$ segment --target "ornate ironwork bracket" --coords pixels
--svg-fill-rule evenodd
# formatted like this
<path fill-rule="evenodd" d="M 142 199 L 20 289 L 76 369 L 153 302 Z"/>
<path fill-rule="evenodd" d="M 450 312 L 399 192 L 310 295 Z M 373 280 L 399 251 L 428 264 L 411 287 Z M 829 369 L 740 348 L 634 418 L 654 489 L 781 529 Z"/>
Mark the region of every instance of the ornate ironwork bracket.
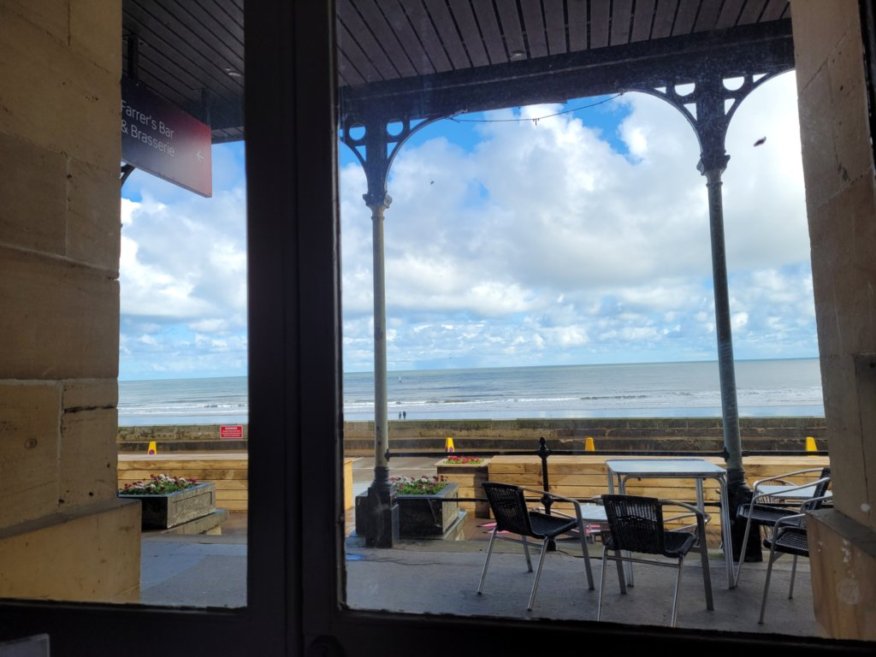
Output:
<path fill-rule="evenodd" d="M 700 145 L 701 157 L 697 167 L 701 174 L 723 173 L 730 158 L 725 149 L 725 140 L 730 121 L 743 100 L 764 83 L 784 71 L 765 74 L 749 74 L 727 78 L 718 72 L 687 83 L 674 81 L 664 87 L 651 88 L 643 87 L 627 89 L 648 94 L 664 100 L 680 112 L 692 127 Z"/>
<path fill-rule="evenodd" d="M 387 191 L 387 181 L 391 165 L 403 144 L 414 134 L 428 125 L 446 117 L 442 115 L 417 120 L 406 118 L 395 120 L 387 120 L 381 117 L 370 117 L 343 123 L 341 130 L 341 139 L 353 152 L 361 164 L 366 175 L 368 190 L 362 197 L 369 208 L 379 207 L 388 208 L 392 200 Z"/>
<path fill-rule="evenodd" d="M 127 163 L 122 165 L 120 169 L 120 186 L 123 186 L 130 175 L 136 168 L 132 165 Z"/>
<path fill-rule="evenodd" d="M 753 91 L 781 71 L 760 74 L 748 73 L 733 78 L 719 71 L 707 71 L 692 81 L 671 80 L 665 87 L 632 89 L 663 99 L 678 110 L 693 128 L 701 149 L 700 159 L 697 168 L 707 179 L 718 360 L 722 405 L 723 431 L 728 476 L 727 482 L 731 499 L 746 486 L 742 461 L 731 325 L 723 218 L 722 175 L 730 159 L 725 147 L 726 134 L 731 120 L 743 100 Z"/>

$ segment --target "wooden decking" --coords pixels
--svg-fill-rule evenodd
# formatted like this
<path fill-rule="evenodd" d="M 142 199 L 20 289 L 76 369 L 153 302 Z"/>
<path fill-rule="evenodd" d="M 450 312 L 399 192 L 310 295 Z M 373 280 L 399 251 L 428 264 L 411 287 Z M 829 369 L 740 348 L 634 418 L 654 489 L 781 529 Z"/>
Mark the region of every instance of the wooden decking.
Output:
<path fill-rule="evenodd" d="M 232 511 L 246 511 L 248 507 L 248 454 L 243 452 L 173 452 L 171 453 L 154 455 L 122 453 L 118 455 L 118 483 L 120 489 L 127 483 L 148 479 L 153 475 L 162 473 L 173 476 L 191 478 L 201 481 L 213 481 L 216 488 L 216 506 Z M 348 509 L 353 506 L 352 488 L 352 459 L 345 459 L 344 467 L 345 489 L 345 505 Z"/>
<path fill-rule="evenodd" d="M 153 474 L 161 473 L 215 482 L 217 495 L 217 506 L 233 511 L 246 511 L 248 503 L 248 455 L 244 452 L 201 452 L 195 453 L 176 452 L 156 455 L 119 453 L 118 480 L 120 487 L 126 483 L 149 478 Z M 555 455 L 548 458 L 551 490 L 560 495 L 577 498 L 597 496 L 607 491 L 606 460 L 625 457 L 594 455 Z M 488 476 L 491 480 L 543 489 L 540 460 L 534 456 L 494 456 L 489 461 Z M 827 456 L 761 456 L 744 458 L 744 466 L 748 482 L 785 472 L 812 467 L 828 466 Z M 694 484 L 690 479 L 645 479 L 627 482 L 627 493 L 690 501 L 695 499 Z M 347 459 L 344 466 L 346 506 L 352 507 L 352 478 L 351 461 Z M 718 501 L 717 484 L 708 481 L 705 486 L 706 502 Z M 719 526 L 719 519 L 715 516 L 710 524 L 715 532 Z M 720 458 L 708 458 L 712 463 L 723 464 Z"/>
<path fill-rule="evenodd" d="M 169 475 L 214 482 L 216 489 L 216 505 L 230 511 L 246 511 L 248 503 L 248 454 L 241 452 L 200 452 L 194 453 L 174 452 L 165 454 L 152 455 L 120 453 L 118 459 L 118 482 L 120 488 L 127 483 L 148 479 L 153 475 L 163 473 Z"/>

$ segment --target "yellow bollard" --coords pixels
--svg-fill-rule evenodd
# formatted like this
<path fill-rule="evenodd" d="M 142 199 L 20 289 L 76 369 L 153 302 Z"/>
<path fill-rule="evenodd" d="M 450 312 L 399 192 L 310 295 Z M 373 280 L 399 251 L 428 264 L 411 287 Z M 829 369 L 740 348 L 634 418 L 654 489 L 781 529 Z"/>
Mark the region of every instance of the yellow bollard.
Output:
<path fill-rule="evenodd" d="M 816 443 L 815 438 L 811 436 L 807 436 L 805 440 L 805 452 L 814 452 L 818 450 Z"/>
<path fill-rule="evenodd" d="M 449 436 L 445 438 L 445 451 L 449 453 L 455 451 L 454 449 L 454 445 L 453 438 Z"/>
<path fill-rule="evenodd" d="M 587 436 L 585 439 L 585 451 L 591 452 L 595 451 L 595 445 L 594 440 L 592 436 Z"/>
<path fill-rule="evenodd" d="M 148 447 L 147 454 L 150 455 L 157 455 L 157 445 L 156 441 L 150 441 Z"/>

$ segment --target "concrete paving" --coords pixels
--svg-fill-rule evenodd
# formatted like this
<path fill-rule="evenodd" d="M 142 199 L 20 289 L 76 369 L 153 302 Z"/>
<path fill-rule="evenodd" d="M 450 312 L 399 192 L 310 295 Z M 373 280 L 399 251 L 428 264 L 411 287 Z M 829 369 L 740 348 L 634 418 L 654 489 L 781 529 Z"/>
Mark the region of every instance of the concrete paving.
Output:
<path fill-rule="evenodd" d="M 558 541 L 557 550 L 547 555 L 534 609 L 526 610 L 533 575 L 528 573 L 520 544 L 506 540 L 497 542 L 482 595 L 476 595 L 491 529 L 487 520 L 466 516 L 460 541 L 403 541 L 388 549 L 365 548 L 363 539 L 352 532 L 352 514 L 348 514 L 348 535 L 346 542 L 347 604 L 354 609 L 532 620 L 547 619 L 595 621 L 601 570 L 601 543 L 589 545 L 596 590 L 587 590 L 583 559 L 578 541 Z M 745 563 L 739 588 L 729 590 L 721 552 L 714 550 L 709 555 L 715 610 L 706 611 L 701 565 L 697 554 L 689 556 L 682 575 L 678 627 L 802 636 L 823 636 L 814 618 L 808 560 L 800 559 L 793 600 L 787 598 L 792 558 L 784 556 L 775 565 L 764 626 L 757 623 L 765 577 L 766 563 Z M 141 600 L 152 605 L 234 607 L 246 605 L 246 514 L 231 513 L 221 536 L 145 535 L 142 544 Z M 620 596 L 614 564 L 607 573 L 602 621 L 610 623 L 660 625 L 669 624 L 675 569 L 635 565 L 635 586 Z M 397 459 L 392 473 L 416 476 L 434 471 L 434 459 Z M 371 480 L 370 460 L 354 463 L 354 487 L 363 492 Z"/>

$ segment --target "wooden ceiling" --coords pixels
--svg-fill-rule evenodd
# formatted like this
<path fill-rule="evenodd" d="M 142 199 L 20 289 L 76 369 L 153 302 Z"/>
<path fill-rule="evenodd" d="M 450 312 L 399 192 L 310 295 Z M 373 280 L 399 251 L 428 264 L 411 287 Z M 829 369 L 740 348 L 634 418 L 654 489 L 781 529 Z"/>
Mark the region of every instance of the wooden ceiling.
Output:
<path fill-rule="evenodd" d="M 574 97 L 624 85 L 625 78 L 652 81 L 654 67 L 641 64 L 649 59 L 668 69 L 671 61 L 692 61 L 694 54 L 730 61 L 773 57 L 780 68 L 791 63 L 789 0 L 337 0 L 338 75 L 341 97 L 352 111 L 361 113 L 368 103 L 412 115 L 425 115 L 533 102 L 543 95 L 545 100 Z M 123 0 L 125 70 L 161 96 L 197 116 L 209 118 L 216 142 L 243 138 L 244 0 Z M 509 80 L 518 80 L 519 93 L 503 95 Z M 592 84 L 581 84 L 581 71 L 585 71 Z M 129 45 L 134 40 L 139 46 L 134 57 Z"/>

